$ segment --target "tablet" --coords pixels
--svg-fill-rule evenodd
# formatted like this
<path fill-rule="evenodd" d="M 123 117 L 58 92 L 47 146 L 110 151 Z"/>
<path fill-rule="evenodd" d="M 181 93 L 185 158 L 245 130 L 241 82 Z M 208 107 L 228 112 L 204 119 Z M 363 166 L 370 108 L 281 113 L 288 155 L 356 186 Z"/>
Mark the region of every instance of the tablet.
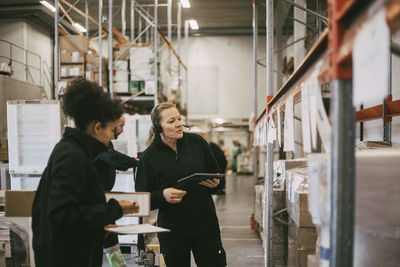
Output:
<path fill-rule="evenodd" d="M 180 188 L 185 187 L 191 185 L 196 184 L 204 180 L 215 178 L 221 178 L 225 176 L 225 174 L 215 173 L 195 173 L 180 179 L 178 179 L 177 184 Z"/>

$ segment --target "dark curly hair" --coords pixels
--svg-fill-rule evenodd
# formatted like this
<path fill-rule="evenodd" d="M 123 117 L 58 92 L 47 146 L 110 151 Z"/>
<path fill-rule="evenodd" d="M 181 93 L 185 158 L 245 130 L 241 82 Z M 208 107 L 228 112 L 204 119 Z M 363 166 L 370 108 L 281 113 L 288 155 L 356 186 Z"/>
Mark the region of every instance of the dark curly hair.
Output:
<path fill-rule="evenodd" d="M 66 93 L 61 97 L 63 110 L 66 115 L 72 117 L 78 129 L 85 130 L 91 122 L 100 122 L 104 128 L 106 123 L 114 121 L 120 118 L 123 112 L 123 108 L 120 100 L 112 100 L 109 94 L 104 92 L 102 88 L 97 85 L 96 83 L 90 82 L 83 78 L 77 78 L 70 83 L 66 90 Z"/>

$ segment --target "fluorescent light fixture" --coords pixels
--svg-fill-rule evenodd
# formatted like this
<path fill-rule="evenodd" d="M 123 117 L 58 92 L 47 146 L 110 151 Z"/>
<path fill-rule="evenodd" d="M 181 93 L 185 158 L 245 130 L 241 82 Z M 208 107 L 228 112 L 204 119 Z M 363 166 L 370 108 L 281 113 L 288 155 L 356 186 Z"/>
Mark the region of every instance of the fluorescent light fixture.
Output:
<path fill-rule="evenodd" d="M 53 12 L 57 11 L 56 10 L 55 7 L 46 1 L 39 1 L 40 3 L 49 9 Z"/>
<path fill-rule="evenodd" d="M 190 21 L 189 19 L 189 24 L 192 30 L 198 30 L 199 28 L 197 21 L 195 19 L 191 19 Z"/>
<path fill-rule="evenodd" d="M 191 7 L 189 1 L 190 0 L 180 0 L 181 4 L 182 4 L 183 8 L 190 8 Z"/>
<path fill-rule="evenodd" d="M 78 30 L 83 33 L 87 32 L 87 30 L 82 26 L 78 23 L 73 23 L 72 26 L 73 26 Z"/>

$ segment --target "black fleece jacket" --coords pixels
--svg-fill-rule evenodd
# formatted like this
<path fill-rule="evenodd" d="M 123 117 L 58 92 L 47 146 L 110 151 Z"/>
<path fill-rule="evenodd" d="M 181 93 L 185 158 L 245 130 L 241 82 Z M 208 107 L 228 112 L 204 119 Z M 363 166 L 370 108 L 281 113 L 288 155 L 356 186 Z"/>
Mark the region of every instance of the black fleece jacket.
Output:
<path fill-rule="evenodd" d="M 206 173 L 215 173 L 220 172 L 219 168 L 208 144 L 203 138 L 196 134 L 184 133 L 183 138 L 177 141 L 177 152 L 166 145 L 158 138 L 145 150 L 140 158 L 135 186 L 136 191 L 151 192 L 151 209 L 159 209 L 158 218 L 158 226 L 172 230 L 169 232 L 159 234 L 159 238 L 174 238 L 175 236 L 188 237 L 195 237 L 206 234 L 219 234 L 220 230 L 214 204 L 211 194 L 218 189 L 211 189 L 202 185 L 196 184 L 191 187 L 186 189 L 187 193 L 179 204 L 174 204 L 168 203 L 163 196 L 163 189 L 171 187 L 175 187 L 177 180 L 197 172 Z"/>
<path fill-rule="evenodd" d="M 93 159 L 100 153 L 108 149 L 105 145 L 81 131 L 71 128 L 67 128 L 61 141 L 57 144 L 52 152 L 36 193 L 33 205 L 32 212 L 33 247 L 35 255 L 35 262 L 37 267 L 72 266 L 102 266 L 102 247 L 104 236 L 104 227 L 122 217 L 122 209 L 116 200 L 112 199 L 106 202 L 102 181 L 93 163 Z"/>

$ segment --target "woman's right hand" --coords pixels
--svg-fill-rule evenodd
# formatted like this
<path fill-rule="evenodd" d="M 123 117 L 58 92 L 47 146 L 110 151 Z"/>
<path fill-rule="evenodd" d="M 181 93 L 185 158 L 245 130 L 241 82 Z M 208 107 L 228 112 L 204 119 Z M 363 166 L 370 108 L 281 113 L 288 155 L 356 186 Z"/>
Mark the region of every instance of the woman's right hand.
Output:
<path fill-rule="evenodd" d="M 168 203 L 172 203 L 174 204 L 179 203 L 183 200 L 182 199 L 187 193 L 186 191 L 180 190 L 173 188 L 167 188 L 163 190 L 163 195 L 165 199 Z"/>

